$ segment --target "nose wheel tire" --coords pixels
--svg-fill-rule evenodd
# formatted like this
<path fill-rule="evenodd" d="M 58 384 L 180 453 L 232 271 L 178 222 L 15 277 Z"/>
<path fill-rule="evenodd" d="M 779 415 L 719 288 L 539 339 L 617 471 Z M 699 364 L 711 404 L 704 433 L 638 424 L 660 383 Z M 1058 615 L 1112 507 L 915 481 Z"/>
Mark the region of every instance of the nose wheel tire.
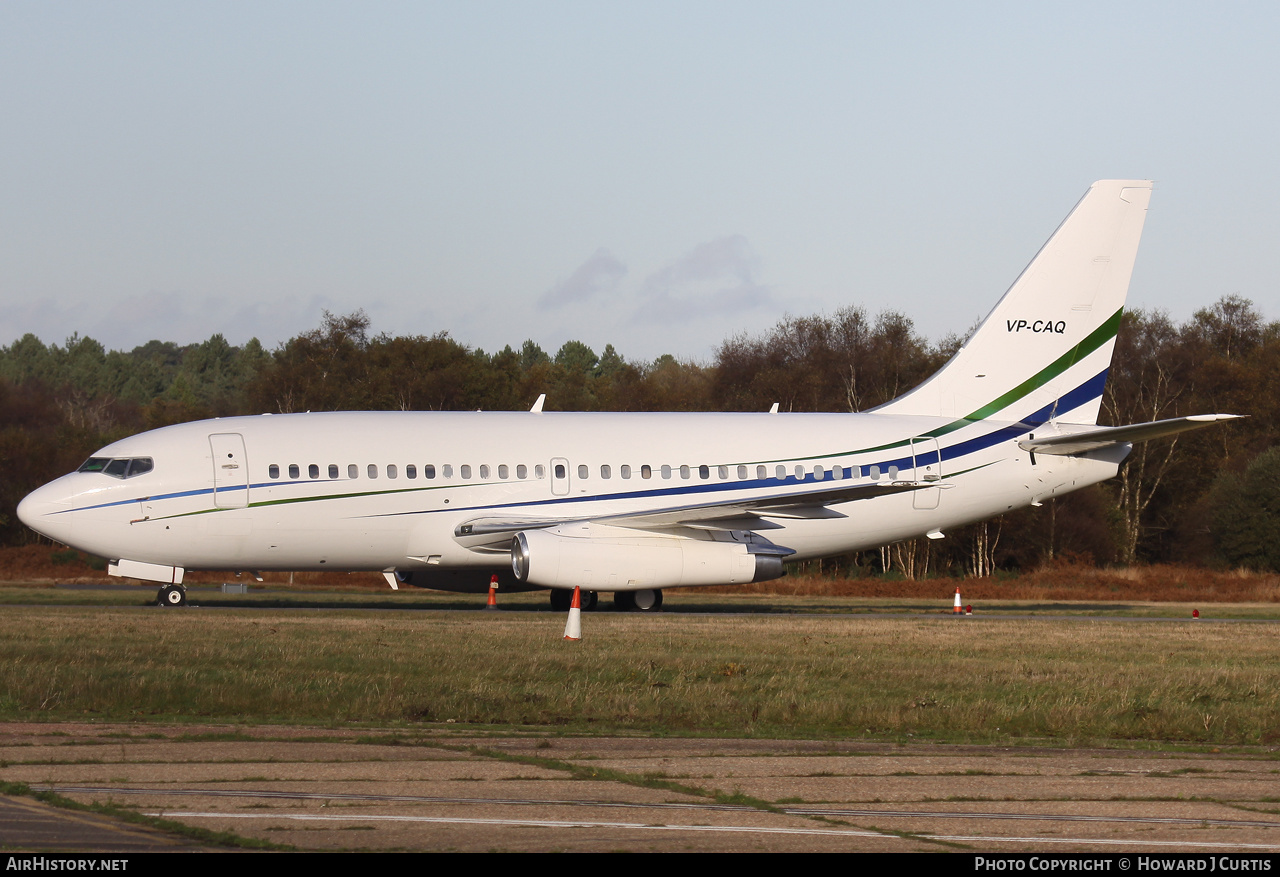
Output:
<path fill-rule="evenodd" d="M 169 607 L 178 607 L 186 605 L 187 600 L 184 588 L 178 585 L 167 585 L 160 588 L 157 594 L 157 601 L 159 605 Z"/>

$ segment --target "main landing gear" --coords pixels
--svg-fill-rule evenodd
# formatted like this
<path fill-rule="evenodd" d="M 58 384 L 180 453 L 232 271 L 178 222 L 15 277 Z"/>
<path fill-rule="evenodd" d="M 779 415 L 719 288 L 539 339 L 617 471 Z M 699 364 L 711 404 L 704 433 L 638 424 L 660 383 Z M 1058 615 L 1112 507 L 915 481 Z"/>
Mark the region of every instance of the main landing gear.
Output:
<path fill-rule="evenodd" d="M 162 606 L 169 607 L 178 607 L 185 606 L 187 602 L 187 598 L 184 586 L 176 585 L 163 585 L 157 593 L 157 603 Z"/>
<path fill-rule="evenodd" d="M 661 589 L 644 589 L 635 591 L 624 591 L 613 593 L 613 607 L 616 611 L 635 612 L 651 612 L 660 610 L 663 602 L 663 593 Z M 554 611 L 565 612 L 569 610 L 572 599 L 572 590 L 556 588 L 549 591 L 551 607 Z M 598 592 L 580 590 L 580 608 L 584 611 L 595 609 L 598 603 Z"/>
<path fill-rule="evenodd" d="M 616 592 L 614 596 L 614 608 L 618 611 L 632 611 L 649 612 L 659 610 L 662 605 L 663 594 L 661 589 L 643 589 L 635 591 Z"/>
<path fill-rule="evenodd" d="M 553 610 L 559 612 L 567 612 L 570 608 L 572 600 L 572 590 L 558 589 L 550 589 L 550 602 Z M 587 611 L 594 609 L 598 602 L 598 594 L 594 591 L 580 590 L 580 610 Z"/>

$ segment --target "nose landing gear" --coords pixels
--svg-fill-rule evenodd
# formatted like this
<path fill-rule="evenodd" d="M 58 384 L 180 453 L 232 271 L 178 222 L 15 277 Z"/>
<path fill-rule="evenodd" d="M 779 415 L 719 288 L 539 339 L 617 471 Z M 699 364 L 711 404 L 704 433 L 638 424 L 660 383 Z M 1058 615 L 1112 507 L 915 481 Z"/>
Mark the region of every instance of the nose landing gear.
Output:
<path fill-rule="evenodd" d="M 166 607 L 178 607 L 185 606 L 187 602 L 187 598 L 185 588 L 180 585 L 165 585 L 160 588 L 157 593 L 157 604 Z"/>

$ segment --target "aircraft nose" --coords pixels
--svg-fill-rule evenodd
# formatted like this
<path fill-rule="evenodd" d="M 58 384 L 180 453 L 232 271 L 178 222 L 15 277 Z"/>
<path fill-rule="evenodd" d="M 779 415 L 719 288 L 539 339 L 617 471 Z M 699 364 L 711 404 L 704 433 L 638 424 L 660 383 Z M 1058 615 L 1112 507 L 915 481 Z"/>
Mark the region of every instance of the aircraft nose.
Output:
<path fill-rule="evenodd" d="M 34 491 L 23 499 L 18 505 L 17 512 L 20 521 L 33 530 L 51 538 L 58 539 L 58 530 L 57 513 L 67 508 L 67 502 L 51 489 L 52 485 L 47 485 Z"/>

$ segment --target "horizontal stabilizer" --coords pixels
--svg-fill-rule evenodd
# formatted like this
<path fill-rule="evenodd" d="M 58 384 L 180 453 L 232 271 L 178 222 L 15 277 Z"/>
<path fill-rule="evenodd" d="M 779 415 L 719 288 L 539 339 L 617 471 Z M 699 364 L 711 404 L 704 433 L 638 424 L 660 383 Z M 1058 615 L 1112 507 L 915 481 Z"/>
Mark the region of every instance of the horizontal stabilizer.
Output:
<path fill-rule="evenodd" d="M 1238 418 L 1243 415 L 1219 414 L 1191 416 L 1117 427 L 1101 428 L 1065 435 L 1030 439 L 1020 442 L 1019 447 L 1029 452 L 1051 455 L 1075 455 L 1119 444 L 1138 442 L 1172 435 L 1209 426 Z"/>

